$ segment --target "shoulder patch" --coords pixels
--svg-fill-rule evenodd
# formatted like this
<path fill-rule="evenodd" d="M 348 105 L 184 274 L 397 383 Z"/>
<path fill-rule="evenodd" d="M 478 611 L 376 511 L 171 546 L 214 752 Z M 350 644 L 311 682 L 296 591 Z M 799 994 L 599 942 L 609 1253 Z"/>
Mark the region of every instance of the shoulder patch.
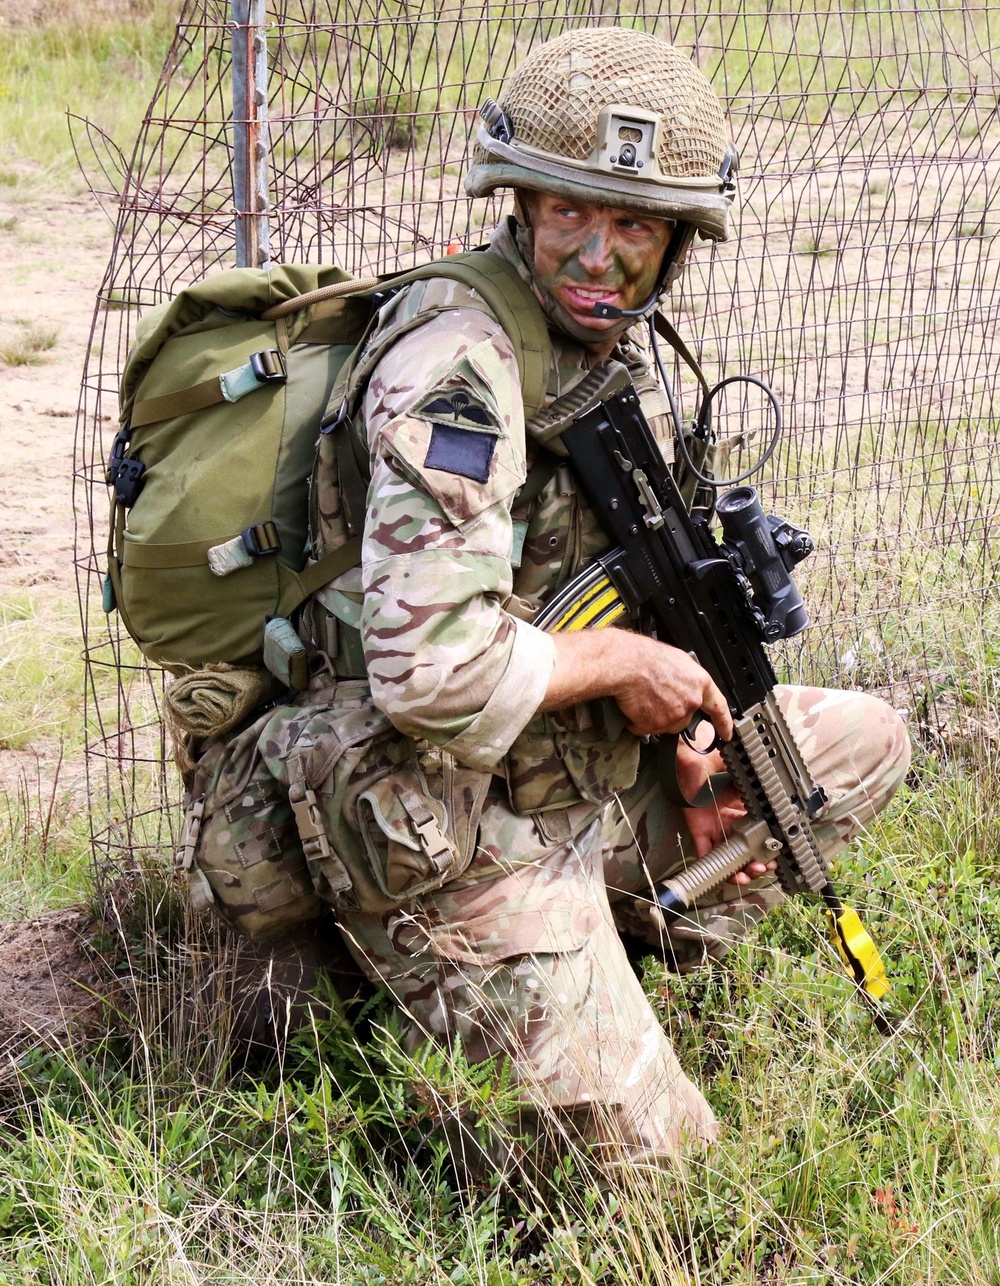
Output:
<path fill-rule="evenodd" d="M 485 320 L 484 315 L 466 312 L 471 334 L 455 334 L 455 319 L 443 314 L 406 336 L 378 363 L 367 392 L 368 429 L 374 451 L 391 455 L 409 478 L 436 500 L 452 523 L 459 526 L 513 495 L 525 476 L 523 419 L 516 365 L 507 338 L 490 322 L 491 332 L 470 345 Z"/>
<path fill-rule="evenodd" d="M 433 423 L 428 449 L 424 462 L 425 467 L 441 470 L 460 475 L 481 483 L 486 483 L 490 476 L 490 467 L 497 440 L 497 434 L 441 423 Z"/>
<path fill-rule="evenodd" d="M 495 400 L 482 377 L 466 356 L 457 362 L 446 379 L 421 397 L 410 409 L 409 414 L 428 423 L 431 429 L 424 467 L 456 474 L 480 483 L 486 483 L 490 477 L 491 464 L 498 439 L 505 436 L 503 419 Z"/>
<path fill-rule="evenodd" d="M 429 422 L 489 432 L 499 436 L 504 435 L 504 422 L 494 396 L 484 386 L 485 382 L 464 358 L 458 362 L 445 381 L 439 384 L 418 399 L 410 409 L 408 414 Z"/>

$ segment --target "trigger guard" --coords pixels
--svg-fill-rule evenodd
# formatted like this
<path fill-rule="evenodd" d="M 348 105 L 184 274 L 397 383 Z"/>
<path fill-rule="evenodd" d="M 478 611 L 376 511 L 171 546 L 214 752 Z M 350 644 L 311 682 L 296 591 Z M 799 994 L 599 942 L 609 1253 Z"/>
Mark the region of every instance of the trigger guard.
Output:
<path fill-rule="evenodd" d="M 710 722 L 708 716 L 702 711 L 698 709 L 692 717 L 688 725 L 679 735 L 685 743 L 694 753 L 705 756 L 720 748 L 723 744 L 720 740 L 717 733 L 713 734 L 713 739 L 706 747 L 702 748 L 695 744 L 695 736 L 702 723 Z"/>

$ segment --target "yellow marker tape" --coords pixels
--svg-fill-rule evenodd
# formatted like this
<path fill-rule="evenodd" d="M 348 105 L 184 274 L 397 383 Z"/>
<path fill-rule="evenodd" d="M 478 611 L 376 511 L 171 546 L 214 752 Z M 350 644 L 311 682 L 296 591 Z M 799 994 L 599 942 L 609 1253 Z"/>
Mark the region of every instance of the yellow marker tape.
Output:
<path fill-rule="evenodd" d="M 832 910 L 827 910 L 831 939 L 849 973 L 857 979 L 858 972 L 863 973 L 863 980 L 858 983 L 873 1000 L 881 1000 L 891 989 L 879 951 L 862 924 L 857 913 L 852 908 L 844 908 L 838 917 Z"/>
<path fill-rule="evenodd" d="M 572 631 L 578 631 L 586 629 L 595 624 L 600 616 L 610 607 L 621 601 L 616 590 L 609 587 L 599 598 L 582 603 L 579 610 L 573 620 L 568 624 L 567 628 Z"/>
<path fill-rule="evenodd" d="M 556 632 L 582 628 L 575 623 L 581 613 L 598 598 L 603 602 L 612 601 L 617 595 L 606 576 L 602 576 L 569 604 L 563 613 L 549 628 L 550 632 Z"/>
<path fill-rule="evenodd" d="M 600 629 L 613 625 L 628 615 L 625 604 L 620 598 L 609 606 L 601 616 L 593 621 L 591 628 Z"/>

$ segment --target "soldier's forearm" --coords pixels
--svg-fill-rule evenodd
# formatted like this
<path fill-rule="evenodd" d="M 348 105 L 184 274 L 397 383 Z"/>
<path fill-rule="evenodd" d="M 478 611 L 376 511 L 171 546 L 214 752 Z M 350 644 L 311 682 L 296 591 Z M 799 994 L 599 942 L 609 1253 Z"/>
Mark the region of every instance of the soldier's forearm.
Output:
<path fill-rule="evenodd" d="M 593 631 L 551 635 L 556 649 L 556 664 L 538 712 L 560 709 L 584 701 L 615 695 L 615 680 L 632 667 L 628 648 L 622 646 L 622 640 L 631 637 L 616 628 Z"/>

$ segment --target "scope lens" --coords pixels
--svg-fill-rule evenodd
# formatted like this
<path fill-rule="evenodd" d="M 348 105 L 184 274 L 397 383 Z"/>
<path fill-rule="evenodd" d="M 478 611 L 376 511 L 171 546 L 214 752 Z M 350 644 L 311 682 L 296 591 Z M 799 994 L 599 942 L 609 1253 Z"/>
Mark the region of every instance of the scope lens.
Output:
<path fill-rule="evenodd" d="M 751 486 L 743 486 L 731 490 L 717 501 L 717 512 L 722 515 L 738 514 L 758 503 L 757 493 L 755 488 Z"/>

